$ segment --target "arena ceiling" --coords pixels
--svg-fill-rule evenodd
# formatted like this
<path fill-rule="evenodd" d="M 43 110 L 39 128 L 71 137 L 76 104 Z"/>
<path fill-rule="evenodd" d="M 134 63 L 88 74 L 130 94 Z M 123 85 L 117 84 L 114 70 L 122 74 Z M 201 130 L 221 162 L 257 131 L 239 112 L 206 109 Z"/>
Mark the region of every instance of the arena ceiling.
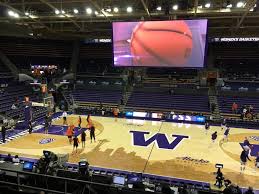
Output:
<path fill-rule="evenodd" d="M 0 0 L 0 8 L 1 12 L 0 19 L 0 33 L 5 34 L 27 33 L 36 36 L 62 37 L 63 38 L 87 37 L 110 38 L 112 33 L 111 24 L 114 21 L 158 20 L 183 19 L 194 19 L 205 18 L 209 19 L 209 36 L 213 37 L 240 36 L 259 36 L 259 21 L 258 0 L 166 0 Z"/>

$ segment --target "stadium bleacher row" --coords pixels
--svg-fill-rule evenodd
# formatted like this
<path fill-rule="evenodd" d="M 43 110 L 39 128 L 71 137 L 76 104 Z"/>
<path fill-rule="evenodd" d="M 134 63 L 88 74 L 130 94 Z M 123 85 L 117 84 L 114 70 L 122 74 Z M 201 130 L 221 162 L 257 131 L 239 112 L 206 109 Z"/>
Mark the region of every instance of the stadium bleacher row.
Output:
<path fill-rule="evenodd" d="M 31 88 L 22 84 L 14 83 L 10 82 L 8 86 L 0 95 L 0 112 L 10 118 L 13 118 L 23 120 L 24 118 L 24 110 L 25 104 L 24 106 L 24 101 L 25 95 L 29 97 L 31 101 L 37 101 L 35 96 L 33 95 L 32 90 Z M 47 111 L 44 107 L 33 107 L 33 115 L 35 119 L 41 118 L 45 116 Z M 16 108 L 12 108 L 13 103 L 14 105 L 15 103 Z"/>
<path fill-rule="evenodd" d="M 168 92 L 141 92 L 135 91 L 137 92 L 133 92 L 129 98 L 128 102 L 126 106 L 128 107 L 132 107 L 151 108 L 155 108 L 163 110 L 171 110 L 173 111 L 178 110 L 196 112 L 209 112 L 208 103 L 208 96 L 199 96 L 181 95 L 177 95 L 171 94 Z"/>

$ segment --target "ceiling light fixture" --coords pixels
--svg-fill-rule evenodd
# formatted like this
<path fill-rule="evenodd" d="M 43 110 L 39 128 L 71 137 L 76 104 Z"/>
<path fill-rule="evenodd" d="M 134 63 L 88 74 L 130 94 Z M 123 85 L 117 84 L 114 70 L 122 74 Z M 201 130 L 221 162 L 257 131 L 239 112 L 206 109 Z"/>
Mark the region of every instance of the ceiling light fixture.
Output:
<path fill-rule="evenodd" d="M 91 13 L 92 15 L 92 9 L 91 8 L 87 8 L 86 11 L 86 13 L 90 15 Z"/>
<path fill-rule="evenodd" d="M 55 12 L 56 15 L 60 14 L 60 11 L 56 9 Z"/>
<path fill-rule="evenodd" d="M 132 7 L 127 7 L 127 9 L 126 9 L 128 13 L 130 13 L 134 10 L 133 9 Z"/>

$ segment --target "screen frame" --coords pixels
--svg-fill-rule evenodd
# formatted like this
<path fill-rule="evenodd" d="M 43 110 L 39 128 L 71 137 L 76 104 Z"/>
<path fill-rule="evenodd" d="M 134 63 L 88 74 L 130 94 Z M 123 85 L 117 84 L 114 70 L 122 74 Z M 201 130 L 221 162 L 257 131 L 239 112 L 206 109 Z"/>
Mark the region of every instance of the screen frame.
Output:
<path fill-rule="evenodd" d="M 196 69 L 198 70 L 203 69 L 207 67 L 207 61 L 208 43 L 208 27 L 209 19 L 200 18 L 197 18 L 193 19 L 185 19 L 167 20 L 143 20 L 143 22 L 147 22 L 170 21 L 187 21 L 200 20 L 204 20 L 207 22 L 206 29 L 206 34 L 204 54 L 202 67 L 177 67 L 155 66 L 119 66 L 115 65 L 114 60 L 114 29 L 114 23 L 120 23 L 124 22 L 126 23 L 141 22 L 142 20 L 121 21 L 113 21 L 112 24 L 112 35 L 111 39 L 112 49 L 112 67 L 119 68 L 159 68 L 157 69 L 164 68 L 168 68 L 177 70 L 182 69 Z"/>

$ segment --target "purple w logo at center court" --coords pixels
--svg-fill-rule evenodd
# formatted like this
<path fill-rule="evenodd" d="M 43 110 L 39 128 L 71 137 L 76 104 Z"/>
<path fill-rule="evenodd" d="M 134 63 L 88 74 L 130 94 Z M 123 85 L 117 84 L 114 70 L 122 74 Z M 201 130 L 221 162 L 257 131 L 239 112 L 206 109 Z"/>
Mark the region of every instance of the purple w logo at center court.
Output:
<path fill-rule="evenodd" d="M 145 134 L 146 135 L 150 134 L 150 132 L 140 131 L 131 131 L 129 132 L 133 134 L 133 145 L 138 146 L 142 146 L 146 147 L 150 145 L 151 143 L 156 142 L 158 148 L 163 149 L 169 149 L 174 150 L 184 139 L 188 139 L 189 137 L 190 136 L 178 135 L 172 135 L 173 138 L 174 136 L 174 140 L 170 143 L 166 135 L 161 133 L 157 133 L 148 139 L 145 138 Z"/>

